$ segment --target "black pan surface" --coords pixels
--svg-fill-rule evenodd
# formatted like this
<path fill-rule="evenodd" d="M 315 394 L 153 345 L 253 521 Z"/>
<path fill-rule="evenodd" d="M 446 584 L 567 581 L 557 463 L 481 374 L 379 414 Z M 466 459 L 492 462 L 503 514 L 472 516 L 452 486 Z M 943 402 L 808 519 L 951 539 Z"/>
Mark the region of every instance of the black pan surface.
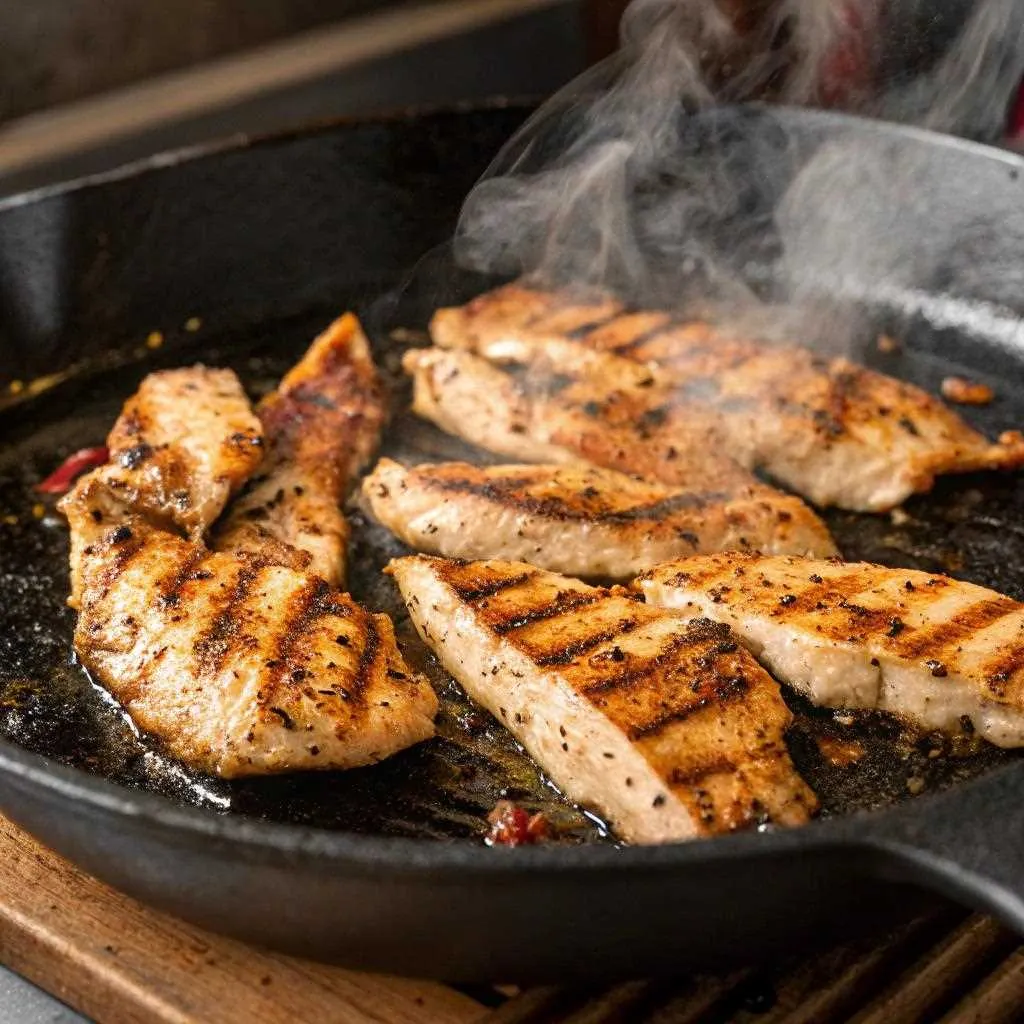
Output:
<path fill-rule="evenodd" d="M 500 108 L 343 126 L 184 159 L 0 206 L 0 595 L 0 807 L 57 849 L 134 894 L 210 927 L 301 953 L 372 967 L 464 979 L 619 974 L 715 965 L 877 922 L 914 900 L 905 883 L 923 884 L 994 910 L 1019 927 L 1024 923 L 1019 757 L 984 746 L 909 737 L 883 716 L 835 716 L 791 698 L 798 721 L 789 741 L 797 764 L 822 798 L 825 820 L 797 832 L 752 835 L 653 850 L 617 848 L 599 820 L 566 802 L 496 723 L 466 700 L 418 643 L 380 566 L 404 549 L 355 510 L 352 590 L 361 600 L 394 614 L 407 654 L 430 673 L 443 697 L 438 738 L 368 770 L 231 782 L 198 778 L 160 754 L 69 658 L 72 619 L 65 607 L 67 546 L 63 523 L 32 488 L 62 457 L 78 447 L 101 442 L 122 401 L 152 368 L 196 360 L 235 367 L 254 396 L 267 389 L 329 318 L 349 305 L 363 316 L 392 387 L 393 417 L 383 452 L 402 459 L 487 458 L 411 418 L 397 364 L 404 346 L 424 343 L 422 328 L 435 305 L 468 297 L 487 282 L 455 271 L 443 246 L 465 191 L 525 112 Z M 945 481 L 896 518 L 835 513 L 828 520 L 847 557 L 950 573 L 1024 598 L 1024 480 L 986 474 Z M 998 401 L 968 417 L 992 434 L 1024 421 L 1024 349 L 1007 343 L 1008 309 L 985 337 L 877 295 L 857 296 L 858 358 L 934 390 L 953 371 L 994 385 Z M 964 175 L 981 166 L 1013 182 L 1022 162 L 984 150 L 843 118 L 760 114 L 780 118 L 809 151 L 838 136 L 878 133 Z M 547 848 L 509 851 L 484 847 L 485 815 L 502 796 L 548 814 L 558 838 Z M 825 753 L 853 741 L 865 752 L 854 764 L 835 765 Z M 901 340 L 899 352 L 883 354 L 873 343 L 881 331 Z"/>

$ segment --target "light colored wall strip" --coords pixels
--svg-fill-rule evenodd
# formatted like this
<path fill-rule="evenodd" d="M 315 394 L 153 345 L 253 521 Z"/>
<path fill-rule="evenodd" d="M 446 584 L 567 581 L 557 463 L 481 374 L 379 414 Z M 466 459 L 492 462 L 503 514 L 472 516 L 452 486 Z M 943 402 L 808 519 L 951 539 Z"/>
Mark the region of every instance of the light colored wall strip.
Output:
<path fill-rule="evenodd" d="M 143 130 L 222 108 L 248 99 L 422 45 L 566 2 L 562 0 L 441 0 L 437 2 L 405 5 L 322 29 L 305 32 L 279 42 L 193 68 L 164 75 L 144 83 L 21 118 L 0 127 L 0 175 L 94 147 Z"/>

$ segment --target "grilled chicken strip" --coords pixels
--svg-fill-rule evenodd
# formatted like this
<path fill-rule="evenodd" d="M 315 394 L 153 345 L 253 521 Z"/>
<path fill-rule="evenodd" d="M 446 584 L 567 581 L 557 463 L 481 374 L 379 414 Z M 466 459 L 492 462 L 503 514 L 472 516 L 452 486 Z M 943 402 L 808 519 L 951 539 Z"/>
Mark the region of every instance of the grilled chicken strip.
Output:
<path fill-rule="evenodd" d="M 469 353 L 434 348 L 407 351 L 402 364 L 414 381 L 413 410 L 448 432 L 498 454 L 522 461 L 568 463 L 581 461 L 640 476 L 672 486 L 703 486 L 733 495 L 770 490 L 732 460 L 717 453 L 722 439 L 699 422 L 686 422 L 674 415 L 667 395 L 647 373 L 626 377 L 572 376 L 539 359 L 527 364 L 496 364 Z"/>
<path fill-rule="evenodd" d="M 718 441 L 700 426 L 680 421 L 654 382 L 618 384 L 589 376 L 579 380 L 549 372 L 549 368 L 535 363 L 521 372 L 494 364 L 467 352 L 428 349 L 408 351 L 403 364 L 414 380 L 413 410 L 448 432 L 494 452 L 522 461 L 563 464 L 586 463 L 651 481 L 707 501 L 732 503 L 750 525 L 749 536 L 738 531 L 737 541 L 741 546 L 764 547 L 828 554 L 836 550 L 825 525 L 802 501 L 765 485 L 733 461 L 718 454 Z M 770 544 L 772 521 L 778 526 L 778 540 Z"/>
<path fill-rule="evenodd" d="M 1024 465 L 1024 436 L 1010 431 L 996 445 L 966 425 L 952 410 L 920 389 L 839 358 L 825 359 L 805 349 L 734 338 L 706 323 L 678 321 L 666 313 L 634 313 L 607 299 L 588 302 L 513 285 L 479 297 L 463 308 L 438 310 L 430 329 L 437 345 L 465 349 L 493 359 L 529 359 L 539 350 L 563 351 L 571 343 L 593 360 L 600 354 L 655 369 L 658 379 L 673 384 L 678 400 L 690 414 L 713 419 L 729 454 L 744 466 L 761 469 L 818 504 L 864 511 L 889 510 L 914 493 L 929 491 L 937 475 L 986 469 L 1013 469 Z"/>
<path fill-rule="evenodd" d="M 628 598 L 624 592 L 600 589 L 520 563 L 496 561 L 468 563 L 415 555 L 390 564 L 419 634 L 474 700 L 486 707 L 507 727 L 572 799 L 597 808 L 621 837 L 638 842 L 662 842 L 731 831 L 766 819 L 785 826 L 805 823 L 815 806 L 815 797 L 794 770 L 783 736 L 792 719 L 774 681 L 730 636 L 728 629 L 708 622 L 691 623 Z"/>
<path fill-rule="evenodd" d="M 198 539 L 214 521 L 230 497 L 257 468 L 264 456 L 262 429 L 234 373 L 226 369 L 212 369 L 199 365 L 188 368 L 150 373 L 124 407 L 107 440 L 111 461 L 99 471 L 110 488 L 125 502 Z"/>
<path fill-rule="evenodd" d="M 144 516 L 122 504 L 98 474 L 90 474 L 61 502 L 75 539 L 73 572 L 80 581 L 75 647 L 84 665 L 121 703 L 139 728 L 158 738 L 168 752 L 200 771 L 230 777 L 309 769 L 347 768 L 375 762 L 432 735 L 437 700 L 427 680 L 407 669 L 397 648 L 390 619 L 369 613 L 319 577 L 242 554 L 212 553 L 199 543 L 154 526 Z"/>
<path fill-rule="evenodd" d="M 183 531 L 198 540 L 222 511 L 231 494 L 238 490 L 264 457 L 262 429 L 233 371 L 198 366 L 147 375 L 136 392 L 125 404 L 107 439 L 111 459 L 89 476 L 104 483 L 103 514 L 120 516 L 131 508 L 165 527 Z M 82 584 L 79 570 L 83 534 L 71 531 L 71 596 L 68 603 L 77 608 Z"/>
<path fill-rule="evenodd" d="M 834 554 L 830 540 L 817 529 L 807 530 L 799 500 L 780 495 L 776 498 L 750 497 L 730 501 L 712 493 L 676 490 L 599 468 L 571 465 L 514 465 L 483 468 L 463 463 L 405 467 L 383 458 L 363 483 L 363 493 L 375 517 L 413 549 L 459 558 L 497 558 L 526 561 L 545 569 L 588 578 L 625 579 L 666 560 L 695 552 L 751 548 L 768 552 Z"/>
<path fill-rule="evenodd" d="M 315 573 L 335 586 L 343 585 L 349 528 L 341 507 L 349 483 L 369 459 L 377 445 L 384 414 L 382 391 L 367 341 L 355 316 L 346 313 L 315 340 L 307 353 L 260 404 L 258 410 L 268 448 L 267 460 L 216 530 L 214 545 L 218 550 L 250 552 L 295 568 Z"/>
<path fill-rule="evenodd" d="M 641 576 L 634 585 L 651 604 L 728 624 L 773 673 L 818 704 L 831 707 L 876 708 L 898 714 L 921 729 L 952 733 L 972 729 L 999 747 L 1024 747 L 1024 604 L 981 587 L 937 575 L 868 564 L 785 557 L 762 557 L 735 553 L 695 557 L 668 563 Z"/>

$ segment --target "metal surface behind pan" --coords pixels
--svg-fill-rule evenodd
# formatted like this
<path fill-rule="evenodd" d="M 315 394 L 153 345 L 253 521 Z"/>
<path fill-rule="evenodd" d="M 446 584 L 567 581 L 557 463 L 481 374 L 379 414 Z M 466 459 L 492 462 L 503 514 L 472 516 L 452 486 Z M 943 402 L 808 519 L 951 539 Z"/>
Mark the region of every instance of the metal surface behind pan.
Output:
<path fill-rule="evenodd" d="M 101 441 L 122 400 L 149 369 L 199 358 L 236 367 L 254 394 L 268 387 L 326 319 L 347 305 L 362 313 L 394 388 L 385 452 L 407 458 L 482 457 L 408 416 L 397 360 L 437 304 L 468 296 L 485 283 L 453 272 L 444 247 L 463 194 L 526 111 L 498 108 L 350 125 L 211 152 L 4 204 L 0 209 L 0 728 L 0 807 L 85 868 L 152 903 L 213 928 L 303 954 L 381 969 L 461 979 L 528 978 L 650 973 L 758 957 L 778 947 L 840 936 L 905 911 L 924 887 L 983 906 L 1024 928 L 1024 814 L 1017 798 L 1024 768 L 1017 757 L 988 748 L 958 757 L 935 743 L 910 741 L 882 717 L 861 716 L 851 727 L 795 701 L 794 758 L 823 798 L 825 819 L 797 832 L 756 834 L 658 849 L 619 849 L 595 820 L 565 802 L 498 726 L 447 683 L 405 625 L 399 629 L 408 649 L 435 677 L 444 696 L 439 738 L 371 770 L 230 783 L 198 779 L 158 754 L 68 659 L 71 616 L 65 608 L 66 538 L 62 523 L 31 488 L 69 450 Z M 949 481 L 908 505 L 906 521 L 836 513 L 829 520 L 847 556 L 954 573 L 1022 598 L 1024 482 L 991 475 Z M 967 337 L 869 298 L 871 326 L 903 339 L 899 355 L 863 354 L 884 369 L 932 388 L 950 371 L 993 382 L 1000 399 L 974 419 L 991 433 L 1024 421 L 1024 353 L 1000 337 Z M 784 114 L 808 148 L 840 133 L 877 133 L 948 166 L 948 174 L 1020 173 L 1021 160 L 919 134 L 816 115 Z M 543 849 L 487 849 L 480 841 L 488 808 L 505 795 L 545 812 L 558 824 L 561 842 Z M 401 546 L 357 515 L 353 591 L 404 620 L 394 590 L 377 570 Z M 852 768 L 830 765 L 820 741 L 853 737 L 866 751 Z M 8 384 L 40 380 L 41 394 Z"/>

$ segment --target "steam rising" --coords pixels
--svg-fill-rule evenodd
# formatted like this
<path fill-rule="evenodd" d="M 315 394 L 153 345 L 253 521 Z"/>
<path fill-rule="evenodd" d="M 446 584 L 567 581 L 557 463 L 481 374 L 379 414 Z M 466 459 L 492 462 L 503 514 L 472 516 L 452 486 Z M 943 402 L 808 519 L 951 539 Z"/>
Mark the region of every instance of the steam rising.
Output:
<path fill-rule="evenodd" d="M 760 6 L 768 12 L 738 23 L 714 0 L 634 0 L 622 21 L 622 49 L 548 102 L 510 142 L 466 201 L 455 239 L 456 258 L 465 267 L 503 275 L 529 275 L 544 285 L 609 288 L 634 303 L 703 312 L 710 306 L 739 319 L 756 316 L 764 334 L 790 330 L 798 306 L 803 341 L 827 334 L 836 344 L 836 316 L 823 294 L 854 293 L 866 283 L 883 281 L 906 304 L 917 291 L 940 287 L 958 302 L 1023 307 L 1024 187 L 999 162 L 989 164 L 986 181 L 958 171 L 966 157 L 955 147 L 908 145 L 868 126 L 802 118 L 775 107 L 735 106 L 756 97 L 786 105 L 843 106 L 848 110 L 985 140 L 997 140 L 1024 72 L 1024 4 L 1016 0 L 784 0 Z M 990 223 L 978 221 L 976 211 L 988 205 L 993 211 Z"/>

